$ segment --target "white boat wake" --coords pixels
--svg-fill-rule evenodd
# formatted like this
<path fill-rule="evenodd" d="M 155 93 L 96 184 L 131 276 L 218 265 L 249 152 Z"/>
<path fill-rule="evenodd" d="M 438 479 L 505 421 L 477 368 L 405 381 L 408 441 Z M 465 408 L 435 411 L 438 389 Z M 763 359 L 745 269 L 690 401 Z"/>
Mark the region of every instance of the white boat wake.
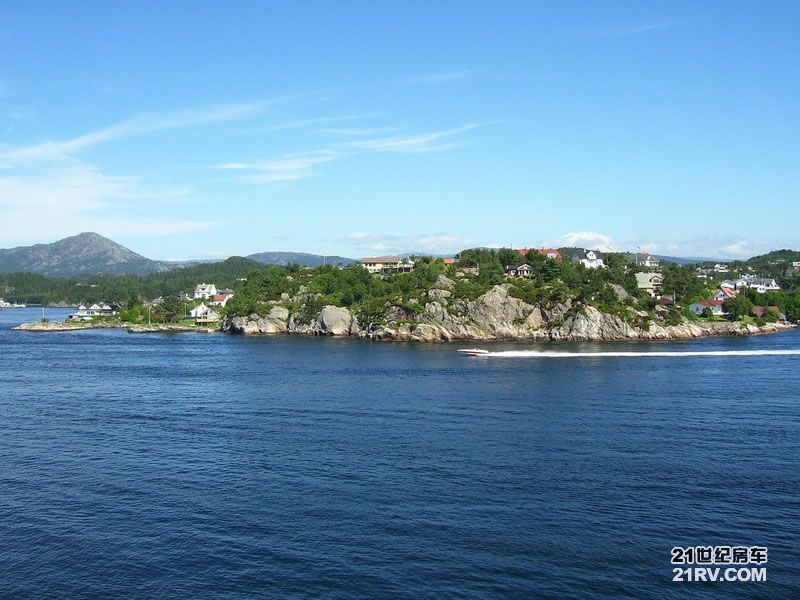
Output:
<path fill-rule="evenodd" d="M 701 351 L 657 351 L 641 352 L 619 351 L 597 352 L 569 352 L 547 351 L 506 351 L 484 352 L 470 355 L 481 357 L 526 358 L 599 358 L 622 357 L 691 357 L 714 356 L 769 356 L 800 355 L 800 349 L 768 349 L 766 350 L 723 350 Z"/>

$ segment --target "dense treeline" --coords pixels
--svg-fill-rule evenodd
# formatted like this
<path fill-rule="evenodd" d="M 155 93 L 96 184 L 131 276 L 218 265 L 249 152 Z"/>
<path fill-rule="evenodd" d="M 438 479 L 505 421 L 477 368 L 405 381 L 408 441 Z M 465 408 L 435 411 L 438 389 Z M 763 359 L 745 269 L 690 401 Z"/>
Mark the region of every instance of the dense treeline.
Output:
<path fill-rule="evenodd" d="M 746 274 L 757 274 L 762 277 L 775 279 L 783 289 L 793 290 L 800 285 L 800 272 L 794 269 L 793 263 L 800 262 L 800 251 L 781 249 L 762 255 L 756 256 L 746 260 L 734 260 L 726 263 L 730 270 L 726 273 L 711 273 L 717 280 L 737 277 Z M 705 262 L 698 266 L 706 268 L 713 267 L 713 263 Z"/>
<path fill-rule="evenodd" d="M 445 265 L 443 261 L 420 257 L 413 272 L 374 277 L 358 264 L 342 269 L 327 265 L 312 269 L 296 265 L 267 267 L 245 258 L 234 257 L 222 262 L 205 264 L 144 276 L 82 276 L 70 278 L 52 278 L 26 273 L 0 274 L 0 296 L 9 301 L 29 304 L 119 302 L 132 310 L 143 301 L 161 296 L 167 299 L 183 292 L 191 292 L 199 282 L 212 282 L 219 288 L 232 287 L 236 293 L 223 312 L 238 314 L 265 313 L 270 309 L 270 301 L 279 301 L 310 315 L 326 304 L 348 307 L 362 317 L 377 320 L 393 305 L 415 313 L 422 310 L 427 292 L 441 274 L 454 280 L 451 299 L 442 302 L 451 310 L 458 310 L 457 300 L 475 299 L 499 283 L 511 283 L 510 294 L 532 304 L 548 307 L 571 300 L 573 306 L 592 305 L 630 320 L 632 307 L 640 313 L 640 319 L 657 317 L 670 323 L 690 315 L 685 308 L 690 304 L 710 297 L 718 282 L 698 278 L 693 265 L 666 264 L 662 269 L 664 295 L 674 298 L 683 309 L 656 309 L 656 302 L 637 287 L 634 266 L 627 262 L 625 253 L 605 253 L 606 269 L 589 269 L 570 259 L 568 249 L 562 249 L 565 259 L 552 261 L 532 250 L 522 257 L 517 250 L 476 248 L 461 251 L 458 265 Z M 743 291 L 741 300 L 731 304 L 731 318 L 746 317 L 753 306 L 777 306 L 791 320 L 800 320 L 800 292 L 789 289 L 760 295 L 753 290 Z M 517 266 L 528 263 L 535 273 L 533 279 L 509 278 L 504 274 L 507 266 Z M 185 312 L 186 306 L 170 305 L 161 310 L 177 318 Z"/>
<path fill-rule="evenodd" d="M 314 294 L 313 299 L 305 297 L 302 306 L 292 307 L 310 315 L 328 304 L 352 308 L 357 315 L 378 318 L 386 309 L 387 304 L 393 304 L 414 307 L 409 299 L 429 290 L 440 274 L 446 273 L 448 269 L 441 260 L 421 258 L 412 272 L 376 277 L 359 265 L 341 269 L 326 265 L 313 269 L 292 265 L 288 267 L 273 266 L 257 273 L 252 273 L 246 282 L 235 289 L 236 293 L 226 306 L 226 313 L 233 314 L 267 313 L 270 307 L 265 302 L 282 300 L 302 294 Z"/>
<path fill-rule="evenodd" d="M 71 304 L 101 302 L 135 303 L 161 296 L 176 295 L 182 292 L 191 292 L 199 282 L 213 282 L 219 287 L 233 287 L 238 279 L 246 277 L 249 273 L 265 269 L 262 264 L 240 257 L 232 257 L 222 262 L 201 264 L 185 268 L 146 275 L 85 275 L 68 278 L 54 278 L 28 273 L 0 273 L 0 294 L 6 301 L 30 304 L 51 304 L 63 302 Z"/>
<path fill-rule="evenodd" d="M 629 308 L 635 305 L 647 309 L 654 309 L 654 303 L 637 289 L 635 276 L 622 254 L 606 255 L 608 269 L 588 269 L 569 260 L 550 260 L 534 252 L 522 257 L 516 250 L 469 249 L 461 252 L 459 265 L 445 265 L 442 260 L 419 259 L 413 272 L 375 277 L 359 266 L 342 269 L 327 267 L 311 269 L 272 267 L 250 277 L 248 281 L 236 290 L 236 295 L 228 304 L 226 312 L 235 314 L 268 313 L 273 303 L 279 301 L 293 310 L 310 316 L 327 304 L 350 307 L 362 320 L 379 321 L 392 306 L 412 312 L 422 312 L 427 294 L 441 274 L 447 276 L 453 281 L 450 298 L 438 300 L 450 311 L 460 311 L 459 300 L 472 300 L 487 292 L 496 284 L 509 283 L 512 287 L 509 293 L 529 303 L 550 306 L 571 300 L 576 307 L 587 303 L 629 319 L 633 318 Z M 523 262 L 532 265 L 535 275 L 532 279 L 508 278 L 504 272 L 507 265 L 517 266 Z M 294 298 L 301 298 L 295 306 L 291 306 Z"/>

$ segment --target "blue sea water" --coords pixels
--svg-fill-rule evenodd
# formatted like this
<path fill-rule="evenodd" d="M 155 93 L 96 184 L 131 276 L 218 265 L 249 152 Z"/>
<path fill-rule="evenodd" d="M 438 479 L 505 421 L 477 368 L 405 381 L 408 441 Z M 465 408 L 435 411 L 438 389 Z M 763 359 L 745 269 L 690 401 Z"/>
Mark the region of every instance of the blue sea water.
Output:
<path fill-rule="evenodd" d="M 38 317 L 37 309 L 0 310 L 0 598 L 697 598 L 800 598 L 800 445 L 799 356 L 701 356 L 673 357 L 469 358 L 456 354 L 455 346 L 370 343 L 344 339 L 296 337 L 243 338 L 217 334 L 141 335 L 101 330 L 61 333 L 11 332 L 10 326 Z M 769 547 L 768 581 L 757 583 L 673 583 L 669 549 L 677 545 L 761 545 Z M 595 344 L 483 344 L 486 348 L 591 351 L 702 351 L 800 349 L 800 331 L 767 336 L 663 343 Z"/>

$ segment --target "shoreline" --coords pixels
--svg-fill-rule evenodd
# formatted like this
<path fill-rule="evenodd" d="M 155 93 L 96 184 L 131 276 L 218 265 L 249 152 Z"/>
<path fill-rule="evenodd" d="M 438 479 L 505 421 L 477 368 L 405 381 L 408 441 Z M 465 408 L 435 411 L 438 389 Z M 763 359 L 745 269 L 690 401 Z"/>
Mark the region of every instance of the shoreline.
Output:
<path fill-rule="evenodd" d="M 318 337 L 340 337 L 366 341 L 405 343 L 465 343 L 486 342 L 490 343 L 513 342 L 636 342 L 673 341 L 727 337 L 740 337 L 775 334 L 795 329 L 799 325 L 789 324 L 769 324 L 760 327 L 736 322 L 723 323 L 719 322 L 705 324 L 689 331 L 672 332 L 668 335 L 655 337 L 603 336 L 586 336 L 552 337 L 545 331 L 530 332 L 534 335 L 518 335 L 500 334 L 481 336 L 456 336 L 429 338 L 415 337 L 411 335 L 386 335 L 378 336 L 312 331 L 241 332 L 173 324 L 144 325 L 129 323 L 84 323 L 68 324 L 64 322 L 29 322 L 12 327 L 11 330 L 38 333 L 58 333 L 99 329 L 123 329 L 132 334 L 157 333 L 173 334 L 178 333 L 225 333 L 231 335 L 249 337 L 295 336 Z"/>
<path fill-rule="evenodd" d="M 196 327 L 183 325 L 167 324 L 145 325 L 130 323 L 78 323 L 74 325 L 63 322 L 30 322 L 21 324 L 11 328 L 12 331 L 22 331 L 40 333 L 60 333 L 74 331 L 80 331 L 96 329 L 123 329 L 130 333 L 138 334 L 145 333 L 217 333 L 218 330 L 205 327 Z"/>

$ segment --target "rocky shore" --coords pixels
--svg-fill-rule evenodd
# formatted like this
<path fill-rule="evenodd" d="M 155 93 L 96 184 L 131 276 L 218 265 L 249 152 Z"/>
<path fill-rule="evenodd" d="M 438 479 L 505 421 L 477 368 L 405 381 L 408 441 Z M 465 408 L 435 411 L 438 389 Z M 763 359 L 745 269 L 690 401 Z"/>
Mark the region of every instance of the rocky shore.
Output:
<path fill-rule="evenodd" d="M 216 331 L 210 328 L 179 325 L 168 325 L 164 324 L 148 325 L 141 325 L 128 323 L 110 322 L 78 322 L 74 323 L 66 322 L 33 322 L 22 324 L 11 329 L 19 331 L 42 332 L 61 332 L 94 329 L 124 329 L 131 333 L 180 333 L 184 332 L 213 333 Z"/>
<path fill-rule="evenodd" d="M 345 307 L 325 306 L 313 317 L 301 319 L 279 302 L 271 303 L 264 315 L 229 316 L 222 324 L 222 330 L 229 333 L 249 335 L 288 334 L 348 336 L 370 340 L 433 342 L 462 341 L 542 340 L 555 341 L 607 341 L 688 339 L 715 336 L 735 336 L 774 333 L 792 326 L 771 324 L 760 327 L 738 322 L 692 321 L 685 319 L 680 324 L 668 325 L 649 320 L 647 313 L 630 308 L 627 317 L 604 313 L 591 306 L 573 306 L 570 301 L 547 308 L 529 304 L 509 294 L 510 284 L 497 285 L 475 300 L 459 300 L 449 303 L 453 281 L 441 276 L 435 287 L 427 292 L 427 298 L 419 300 L 419 311 L 392 306 L 380 322 L 363 323 Z"/>

